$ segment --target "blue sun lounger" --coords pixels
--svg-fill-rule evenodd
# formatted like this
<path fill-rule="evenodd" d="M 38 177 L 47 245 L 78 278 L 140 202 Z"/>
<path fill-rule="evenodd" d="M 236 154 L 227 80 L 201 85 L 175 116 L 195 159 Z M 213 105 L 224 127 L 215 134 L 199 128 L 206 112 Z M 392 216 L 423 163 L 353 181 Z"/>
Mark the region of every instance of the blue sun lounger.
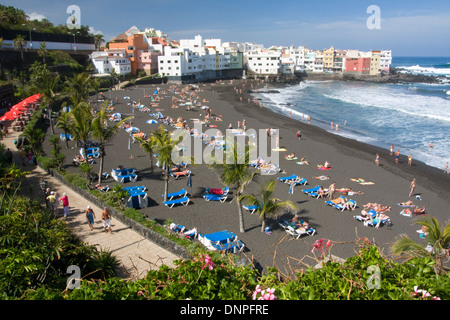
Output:
<path fill-rule="evenodd" d="M 167 200 L 171 200 L 176 197 L 185 197 L 187 195 L 187 191 L 185 189 L 181 189 L 181 190 L 176 192 L 170 193 L 167 194 Z M 164 194 L 161 196 L 164 197 Z"/>
<path fill-rule="evenodd" d="M 131 182 L 136 182 L 138 176 L 136 175 L 138 174 L 132 174 L 128 175 L 124 175 L 114 176 L 113 178 L 120 183 Z"/>
<path fill-rule="evenodd" d="M 250 214 L 253 214 L 259 207 L 260 206 L 254 205 L 249 206 L 243 205 L 243 208 L 250 212 Z"/>
<path fill-rule="evenodd" d="M 297 175 L 293 174 L 293 175 L 285 177 L 281 177 L 277 178 L 278 180 L 282 182 L 286 182 L 288 180 L 293 180 L 297 178 Z"/>
<path fill-rule="evenodd" d="M 233 253 L 240 252 L 242 252 L 245 247 L 245 245 L 242 241 L 238 240 L 232 241 L 234 242 L 220 243 L 212 246 L 217 250 L 220 250 Z"/>
<path fill-rule="evenodd" d="M 186 195 L 185 197 L 177 199 L 169 200 L 163 202 L 167 207 L 171 208 L 175 205 L 177 204 L 181 204 L 185 206 L 187 206 L 190 200 Z"/>
<path fill-rule="evenodd" d="M 221 195 L 210 194 L 206 194 L 203 196 L 206 201 L 216 201 L 225 202 L 228 196 L 227 194 Z"/>
<path fill-rule="evenodd" d="M 147 191 L 147 188 L 144 186 L 132 186 L 128 187 L 124 187 L 123 190 L 131 192 L 136 191 Z"/>
<path fill-rule="evenodd" d="M 305 193 L 305 194 L 309 194 L 317 192 L 320 188 L 320 186 L 316 186 L 316 187 L 308 189 L 305 189 L 301 191 Z"/>

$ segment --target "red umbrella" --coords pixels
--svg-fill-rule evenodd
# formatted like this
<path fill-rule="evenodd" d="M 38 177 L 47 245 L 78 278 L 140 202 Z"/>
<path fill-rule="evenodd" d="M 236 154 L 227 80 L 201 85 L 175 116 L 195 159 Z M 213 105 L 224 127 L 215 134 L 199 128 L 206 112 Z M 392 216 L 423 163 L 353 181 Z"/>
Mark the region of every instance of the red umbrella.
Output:
<path fill-rule="evenodd" d="M 10 114 L 7 114 L 3 115 L 0 119 L 0 121 L 5 121 L 14 120 L 16 117 L 14 115 Z"/>

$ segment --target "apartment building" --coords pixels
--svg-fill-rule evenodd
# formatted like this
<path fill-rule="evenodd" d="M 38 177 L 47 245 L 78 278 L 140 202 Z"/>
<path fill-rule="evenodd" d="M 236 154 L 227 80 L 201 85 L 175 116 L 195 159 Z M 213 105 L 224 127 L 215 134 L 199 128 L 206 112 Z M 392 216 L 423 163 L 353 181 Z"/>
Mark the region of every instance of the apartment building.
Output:
<path fill-rule="evenodd" d="M 148 43 L 144 38 L 143 34 L 134 33 L 130 35 L 122 34 L 117 37 L 109 43 L 109 50 L 121 49 L 125 50 L 127 57 L 130 61 L 131 65 L 131 74 L 136 75 L 139 65 L 139 55 L 140 57 L 139 50 L 148 50 Z"/>
<path fill-rule="evenodd" d="M 126 56 L 126 50 L 111 50 L 109 51 L 95 51 L 91 53 L 91 60 L 93 63 L 96 73 L 100 75 L 105 75 L 110 74 L 114 70 L 116 74 L 121 75 L 125 75 L 131 73 L 131 63 Z"/>
<path fill-rule="evenodd" d="M 252 50 L 254 51 L 244 52 L 244 59 L 246 66 L 249 75 L 253 74 L 262 75 L 274 75 L 278 74 L 281 70 L 281 59 L 282 53 L 277 50 Z"/>

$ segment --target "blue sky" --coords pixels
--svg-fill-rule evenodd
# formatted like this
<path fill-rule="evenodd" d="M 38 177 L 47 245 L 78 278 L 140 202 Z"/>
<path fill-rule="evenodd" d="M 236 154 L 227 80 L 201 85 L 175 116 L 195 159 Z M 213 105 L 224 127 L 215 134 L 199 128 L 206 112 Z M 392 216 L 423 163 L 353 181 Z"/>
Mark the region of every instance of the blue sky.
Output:
<path fill-rule="evenodd" d="M 450 7 L 449 0 L 408 1 L 402 0 L 389 1 L 383 0 L 328 0 L 316 1 L 292 0 L 276 1 L 230 0 L 226 1 L 204 0 L 145 0 L 125 1 L 63 0 L 53 1 L 31 0 L 0 0 L 2 5 L 10 5 L 23 10 L 31 17 L 44 17 L 56 24 L 65 24 L 69 15 L 66 10 L 69 5 L 78 5 L 81 10 L 81 24 L 91 26 L 95 31 L 104 34 L 106 41 L 135 25 L 142 30 L 149 26 L 165 33 L 173 40 L 190 39 L 199 34 L 206 38 L 219 38 L 225 41 L 252 42 L 263 44 L 267 47 L 274 45 L 303 45 L 313 49 L 323 49 L 332 46 L 339 49 L 355 49 L 364 50 L 391 49 L 394 56 L 450 56 Z M 368 29 L 367 22 L 374 12 L 366 13 L 370 5 L 377 5 L 380 10 L 380 29 Z"/>

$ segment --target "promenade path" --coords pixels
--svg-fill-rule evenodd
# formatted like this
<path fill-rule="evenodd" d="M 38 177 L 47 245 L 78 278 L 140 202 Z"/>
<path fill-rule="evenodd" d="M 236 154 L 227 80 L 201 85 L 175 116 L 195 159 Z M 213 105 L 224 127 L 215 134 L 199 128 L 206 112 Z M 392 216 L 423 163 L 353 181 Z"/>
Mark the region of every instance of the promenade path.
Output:
<path fill-rule="evenodd" d="M 13 160 L 18 167 L 31 172 L 24 181 L 23 186 L 23 192 L 32 198 L 37 199 L 44 203 L 44 197 L 43 192 L 39 187 L 39 183 L 44 179 L 51 190 L 57 192 L 60 198 L 65 191 L 69 199 L 70 214 L 68 218 L 63 218 L 63 210 L 61 204 L 59 207 L 59 215 L 60 219 L 65 219 L 68 226 L 77 237 L 83 242 L 111 252 L 120 260 L 121 265 L 119 275 L 127 279 L 137 279 L 145 277 L 149 270 L 156 270 L 162 265 L 173 267 L 173 261 L 180 258 L 140 235 L 126 225 L 117 220 L 112 219 L 112 233 L 105 232 L 101 222 L 101 213 L 103 209 L 91 203 L 86 199 L 72 190 L 50 175 L 39 166 L 29 164 L 21 158 L 20 154 L 14 144 L 14 140 L 18 137 L 20 133 L 12 131 L 0 143 L 2 143 L 13 152 Z M 85 211 L 88 205 L 93 209 L 96 216 L 94 230 L 91 232 L 85 218 Z"/>

